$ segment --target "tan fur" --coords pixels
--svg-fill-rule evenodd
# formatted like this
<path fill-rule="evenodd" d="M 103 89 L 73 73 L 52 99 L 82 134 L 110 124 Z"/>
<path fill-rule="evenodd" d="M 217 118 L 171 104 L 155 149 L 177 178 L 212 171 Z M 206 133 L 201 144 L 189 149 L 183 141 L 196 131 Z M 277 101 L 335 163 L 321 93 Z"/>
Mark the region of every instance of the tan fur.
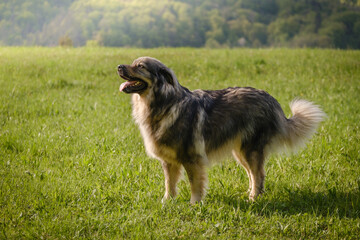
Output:
<path fill-rule="evenodd" d="M 311 136 L 325 116 L 324 112 L 316 105 L 305 100 L 296 100 L 291 103 L 292 118 L 286 119 L 280 105 L 274 98 L 264 91 L 248 87 L 242 88 L 232 88 L 210 91 L 200 90 L 190 91 L 180 85 L 174 73 L 159 61 L 148 57 L 143 57 L 134 61 L 132 65 L 118 65 L 119 75 L 127 81 L 120 86 L 120 91 L 132 93 L 133 117 L 140 129 L 148 155 L 161 161 L 165 178 L 165 193 L 162 201 L 176 197 L 177 193 L 176 186 L 185 168 L 191 187 L 191 204 L 201 201 L 205 195 L 207 186 L 207 167 L 231 155 L 244 167 L 249 179 L 249 197 L 253 202 L 264 190 L 265 171 L 264 166 L 268 155 L 277 151 L 290 150 L 295 150 L 304 145 Z"/>

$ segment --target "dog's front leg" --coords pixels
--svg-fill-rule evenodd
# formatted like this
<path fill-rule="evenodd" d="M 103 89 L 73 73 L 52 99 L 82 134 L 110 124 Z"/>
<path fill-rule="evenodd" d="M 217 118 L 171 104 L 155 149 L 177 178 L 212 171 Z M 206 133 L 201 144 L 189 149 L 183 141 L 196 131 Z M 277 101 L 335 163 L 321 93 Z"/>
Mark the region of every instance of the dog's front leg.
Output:
<path fill-rule="evenodd" d="M 187 173 L 190 182 L 191 188 L 191 204 L 195 204 L 196 202 L 200 202 L 205 195 L 206 191 L 207 179 L 206 169 L 204 165 L 199 163 L 191 164 L 193 163 L 188 163 L 183 165 Z"/>
<path fill-rule="evenodd" d="M 175 198 L 177 194 L 177 190 L 176 186 L 181 176 L 182 168 L 181 164 L 168 163 L 164 161 L 162 161 L 162 166 L 164 171 L 165 179 L 165 194 L 162 200 L 162 202 L 163 202 L 171 198 Z"/>

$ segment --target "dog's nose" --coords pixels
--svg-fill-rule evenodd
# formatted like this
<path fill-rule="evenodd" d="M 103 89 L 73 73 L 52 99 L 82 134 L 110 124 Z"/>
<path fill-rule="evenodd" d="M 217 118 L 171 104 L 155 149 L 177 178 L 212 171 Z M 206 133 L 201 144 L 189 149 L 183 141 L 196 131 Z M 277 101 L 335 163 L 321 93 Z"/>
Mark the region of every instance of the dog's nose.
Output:
<path fill-rule="evenodd" d="M 124 73 L 125 67 L 125 65 L 118 65 L 118 69 L 117 67 L 118 72 L 120 75 Z"/>

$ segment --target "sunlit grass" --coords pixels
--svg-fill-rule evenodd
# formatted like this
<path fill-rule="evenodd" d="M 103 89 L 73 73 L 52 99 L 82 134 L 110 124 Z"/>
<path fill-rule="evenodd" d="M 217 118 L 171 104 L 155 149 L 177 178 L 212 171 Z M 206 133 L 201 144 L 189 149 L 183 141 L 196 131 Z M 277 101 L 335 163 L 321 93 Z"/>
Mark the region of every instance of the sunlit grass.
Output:
<path fill-rule="evenodd" d="M 205 49 L 149 49 L 77 48 L 73 49 L 51 48 L 0 48 L 0 239 L 42 238 L 59 239 L 64 238 L 125 239 L 142 238 L 169 239 L 174 238 L 203 239 L 285 238 L 289 239 L 336 238 L 356 239 L 360 234 L 360 116 L 360 51 L 266 49 L 262 50 L 240 49 L 213 50 Z M 313 101 L 322 106 L 328 117 L 306 148 L 295 155 L 271 157 L 267 164 L 266 194 L 254 204 L 247 202 L 247 175 L 232 159 L 209 170 L 209 190 L 204 202 L 195 206 L 189 205 L 190 193 L 187 179 L 179 184 L 179 198 L 162 205 L 160 201 L 164 191 L 162 170 L 158 162 L 146 156 L 139 132 L 131 118 L 130 96 L 118 92 L 120 81 L 116 73 L 116 66 L 121 63 L 131 63 L 133 59 L 144 55 L 156 57 L 173 69 L 181 83 L 191 89 L 216 89 L 231 86 L 251 86 L 265 90 L 277 98 L 287 114 L 291 113 L 287 104 L 297 96 Z"/>

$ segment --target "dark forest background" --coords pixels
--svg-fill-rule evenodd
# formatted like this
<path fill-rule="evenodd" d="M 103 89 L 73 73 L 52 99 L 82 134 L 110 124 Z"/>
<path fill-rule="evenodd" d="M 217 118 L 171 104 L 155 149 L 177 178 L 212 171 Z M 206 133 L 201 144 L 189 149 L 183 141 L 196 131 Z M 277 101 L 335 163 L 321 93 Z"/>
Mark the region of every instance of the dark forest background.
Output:
<path fill-rule="evenodd" d="M 32 45 L 49 46 L 66 45 L 81 46 L 88 45 L 92 46 L 141 47 L 149 48 L 162 46 L 175 47 L 187 46 L 192 47 L 311 47 L 354 49 L 360 49 L 360 0 L 161 0 L 47 0 L 1 0 L 0 5 L 0 45 Z"/>

